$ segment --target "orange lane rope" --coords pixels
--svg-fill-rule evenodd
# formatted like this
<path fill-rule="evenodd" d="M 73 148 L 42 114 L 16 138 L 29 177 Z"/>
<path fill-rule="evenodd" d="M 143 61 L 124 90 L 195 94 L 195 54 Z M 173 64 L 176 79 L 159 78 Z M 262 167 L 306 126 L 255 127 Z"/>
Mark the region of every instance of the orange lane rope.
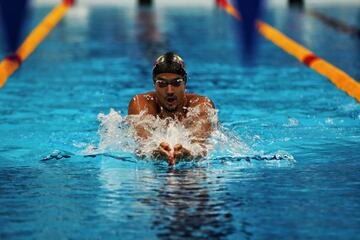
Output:
<path fill-rule="evenodd" d="M 256 22 L 256 26 L 259 32 L 266 38 L 271 41 L 285 51 L 296 58 L 301 62 L 313 69 L 320 74 L 326 77 L 334 84 L 339 88 L 355 99 L 360 103 L 360 83 L 351 77 L 346 73 L 323 59 L 317 56 L 312 52 L 303 46 L 283 34 L 279 31 L 268 24 L 259 20 Z M 230 14 L 240 20 L 240 13 L 229 3 L 225 0 L 220 0 L 217 4 Z"/>
<path fill-rule="evenodd" d="M 239 20 L 241 20 L 241 17 L 238 11 L 236 11 L 238 10 L 226 1 L 228 0 L 217 0 L 217 4 L 221 7 L 227 12 L 231 15 Z"/>
<path fill-rule="evenodd" d="M 43 20 L 28 36 L 21 46 L 17 50 L 16 52 L 4 58 L 0 65 L 0 88 L 4 86 L 8 78 L 19 68 L 21 64 L 35 49 L 64 16 L 70 7 L 74 4 L 74 0 L 65 0 L 54 8 Z"/>

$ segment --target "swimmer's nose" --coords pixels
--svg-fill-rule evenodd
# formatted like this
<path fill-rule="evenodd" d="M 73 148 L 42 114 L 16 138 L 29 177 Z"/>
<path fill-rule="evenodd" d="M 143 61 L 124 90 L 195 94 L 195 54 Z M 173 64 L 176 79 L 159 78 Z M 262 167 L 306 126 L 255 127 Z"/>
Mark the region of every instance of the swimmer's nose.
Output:
<path fill-rule="evenodd" d="M 168 94 L 171 93 L 169 94 L 174 93 L 174 88 L 170 83 L 167 87 L 167 89 L 166 89 Z"/>

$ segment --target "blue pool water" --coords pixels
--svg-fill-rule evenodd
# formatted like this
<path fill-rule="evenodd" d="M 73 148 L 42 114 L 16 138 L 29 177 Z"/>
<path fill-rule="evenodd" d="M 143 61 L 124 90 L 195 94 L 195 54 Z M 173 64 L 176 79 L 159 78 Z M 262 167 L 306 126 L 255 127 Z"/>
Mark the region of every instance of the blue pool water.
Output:
<path fill-rule="evenodd" d="M 158 8 L 154 11 L 115 6 L 77 7 L 57 27 L 0 91 L 0 239 L 259 239 L 356 239 L 360 232 L 360 105 L 330 82 L 261 37 L 254 67 L 245 67 L 237 57 L 231 18 L 220 10 L 213 8 Z M 105 154 L 97 157 L 85 157 L 80 154 L 87 146 L 99 144 L 98 113 L 108 114 L 112 108 L 126 116 L 128 102 L 134 94 L 151 90 L 151 67 L 154 57 L 167 50 L 177 51 L 186 61 L 190 77 L 187 91 L 209 96 L 219 110 L 219 118 L 224 128 L 255 152 L 257 156 L 239 157 L 224 154 L 195 163 L 182 163 L 170 169 L 165 163 L 137 160 L 131 153 L 121 152 L 113 153 L 118 159 Z M 359 80 L 360 76 L 359 39 L 340 33 L 309 15 L 285 9 L 268 8 L 263 19 Z M 316 10 L 358 27 L 359 5 L 320 7 Z M 50 7 L 34 8 L 29 28 L 35 25 L 50 11 Z M 296 159 L 271 159 L 277 153 L 285 153 Z M 45 161 L 41 160 L 52 155 L 59 157 Z"/>

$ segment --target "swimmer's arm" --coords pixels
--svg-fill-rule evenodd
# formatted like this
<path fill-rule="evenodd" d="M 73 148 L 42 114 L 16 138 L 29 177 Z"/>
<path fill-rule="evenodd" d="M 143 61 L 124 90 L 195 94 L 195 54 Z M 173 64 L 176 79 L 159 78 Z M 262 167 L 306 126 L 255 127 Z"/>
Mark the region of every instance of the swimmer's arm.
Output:
<path fill-rule="evenodd" d="M 147 156 L 142 152 L 142 148 L 141 146 L 142 140 L 145 140 L 151 137 L 152 134 L 147 130 L 147 126 L 145 124 L 141 124 L 141 120 L 142 116 L 147 115 L 152 115 L 152 116 L 156 115 L 156 111 L 153 104 L 154 97 L 148 94 L 142 94 L 134 97 L 130 102 L 128 108 L 129 123 L 134 127 L 141 147 L 137 151 L 137 155 L 141 157 Z M 154 158 L 161 158 L 168 159 L 170 163 L 174 164 L 173 154 L 171 153 L 171 149 L 168 144 L 163 142 L 159 144 L 157 148 L 153 150 L 152 154 Z"/>
<path fill-rule="evenodd" d="M 149 107 L 149 105 L 142 95 L 135 95 L 129 103 L 128 109 L 129 123 L 131 125 L 135 128 L 137 135 L 141 140 L 147 139 L 151 136 L 150 132 L 146 130 L 146 126 L 143 125 L 137 121 L 133 121 L 131 120 L 131 116 L 135 116 L 140 114 L 146 111 L 144 114 L 150 114 L 148 113 Z"/>
<path fill-rule="evenodd" d="M 188 126 L 193 128 L 193 133 L 192 131 L 193 138 L 192 143 L 197 144 L 202 148 L 202 151 L 199 157 L 203 157 L 207 155 L 207 151 L 205 146 L 204 144 L 207 140 L 211 134 L 213 130 L 213 124 L 211 118 L 212 116 L 211 111 L 215 111 L 215 106 L 213 102 L 209 99 L 205 97 L 201 97 L 203 98 L 200 98 L 196 105 L 192 106 L 193 108 L 195 107 L 199 108 L 199 114 L 198 114 L 190 119 L 190 120 L 195 124 L 191 126 Z"/>
<path fill-rule="evenodd" d="M 201 97 L 197 103 L 197 104 L 191 107 L 195 108 L 199 108 L 199 114 L 198 114 L 191 119 L 193 122 L 197 124 L 193 132 L 193 136 L 197 139 L 199 139 L 196 141 L 202 142 L 206 141 L 212 132 L 213 128 L 213 125 L 210 118 L 212 117 L 211 115 L 211 111 L 215 110 L 215 106 L 214 104 L 211 100 L 206 97 Z"/>

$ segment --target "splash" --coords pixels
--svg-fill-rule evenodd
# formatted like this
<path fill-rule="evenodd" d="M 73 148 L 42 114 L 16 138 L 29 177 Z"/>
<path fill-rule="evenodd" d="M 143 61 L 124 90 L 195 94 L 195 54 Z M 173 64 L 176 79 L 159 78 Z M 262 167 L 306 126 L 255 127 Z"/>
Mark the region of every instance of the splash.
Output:
<path fill-rule="evenodd" d="M 136 139 L 134 138 L 134 134 L 129 127 L 126 117 L 123 117 L 120 112 L 116 112 L 114 109 L 110 109 L 110 113 L 106 115 L 103 113 L 98 114 L 98 120 L 100 121 L 100 125 L 98 130 L 98 134 L 100 138 L 98 147 L 92 149 L 92 145 L 88 147 L 87 151 L 91 152 L 93 149 L 100 153 L 109 152 L 134 152 L 136 149 Z"/>
<path fill-rule="evenodd" d="M 205 140 L 194 134 L 202 125 L 202 121 L 189 121 L 186 119 L 192 119 L 201 113 L 199 108 L 193 108 L 188 113 L 187 118 L 182 121 L 175 120 L 168 118 L 163 119 L 155 116 L 149 115 L 144 112 L 138 115 L 125 116 L 111 108 L 108 114 L 101 113 L 97 116 L 100 123 L 98 131 L 99 139 L 99 143 L 97 147 L 90 145 L 83 152 L 83 154 L 124 153 L 132 153 L 152 160 L 153 150 L 157 148 L 161 142 L 165 142 L 173 146 L 180 143 L 194 155 L 198 155 L 205 148 L 208 154 L 205 159 L 231 158 L 242 159 L 252 158 L 271 159 L 283 159 L 279 156 L 279 151 L 273 154 L 268 157 L 262 154 L 260 155 L 248 146 L 236 135 L 230 130 L 218 123 L 217 110 L 212 110 L 207 114 L 213 130 L 210 136 Z M 141 140 L 138 136 L 139 126 L 145 130 L 147 136 L 145 140 Z M 283 154 L 285 159 L 293 160 L 292 156 L 286 152 Z"/>

